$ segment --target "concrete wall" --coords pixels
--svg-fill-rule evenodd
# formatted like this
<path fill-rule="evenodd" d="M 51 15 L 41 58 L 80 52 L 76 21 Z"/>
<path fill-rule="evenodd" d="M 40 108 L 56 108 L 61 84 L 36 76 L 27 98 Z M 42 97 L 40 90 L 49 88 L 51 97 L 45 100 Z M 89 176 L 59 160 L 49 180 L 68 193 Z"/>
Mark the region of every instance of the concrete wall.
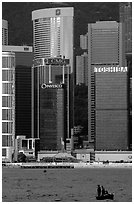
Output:
<path fill-rule="evenodd" d="M 12 161 L 13 147 L 5 147 L 2 149 L 6 149 L 6 156 L 2 156 L 2 161 L 7 162 L 12 162 Z"/>
<path fill-rule="evenodd" d="M 97 152 L 96 150 L 95 155 L 95 161 L 108 161 L 106 160 L 111 161 L 122 161 L 120 160 L 127 161 L 132 161 L 132 153 L 131 151 L 121 152 L 120 151 L 114 152 Z"/>
<path fill-rule="evenodd" d="M 90 153 L 85 154 L 83 153 L 77 153 L 76 156 L 76 158 L 81 160 L 85 162 L 90 161 Z"/>
<path fill-rule="evenodd" d="M 40 161 L 42 158 L 49 157 L 54 157 L 57 153 L 58 155 L 58 151 L 54 151 L 50 152 L 52 151 L 45 152 L 41 151 L 39 152 L 38 153 L 38 159 L 36 160 Z"/>

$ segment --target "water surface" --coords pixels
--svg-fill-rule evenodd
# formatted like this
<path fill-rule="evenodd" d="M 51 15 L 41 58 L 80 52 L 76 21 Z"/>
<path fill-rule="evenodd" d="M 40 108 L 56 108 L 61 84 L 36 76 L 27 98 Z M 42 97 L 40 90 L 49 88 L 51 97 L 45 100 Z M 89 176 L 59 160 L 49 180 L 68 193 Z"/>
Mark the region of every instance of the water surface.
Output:
<path fill-rule="evenodd" d="M 96 202 L 96 186 L 99 184 L 104 186 L 110 192 L 115 192 L 115 198 L 114 202 L 132 202 L 132 168 L 99 168 L 77 169 L 48 169 L 45 174 L 43 169 L 27 169 L 7 168 L 3 168 L 2 173 L 2 201 L 5 202 L 53 202 L 57 201 L 66 202 Z M 110 200 L 106 200 L 107 201 L 111 202 Z"/>

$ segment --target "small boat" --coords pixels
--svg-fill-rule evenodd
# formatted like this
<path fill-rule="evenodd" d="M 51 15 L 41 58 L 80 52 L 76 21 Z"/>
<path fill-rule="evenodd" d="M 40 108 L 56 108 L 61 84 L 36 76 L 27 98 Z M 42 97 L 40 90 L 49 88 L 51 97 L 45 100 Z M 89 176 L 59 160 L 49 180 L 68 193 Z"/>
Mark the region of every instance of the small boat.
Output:
<path fill-rule="evenodd" d="M 54 200 L 56 201 L 60 201 L 62 200 L 58 198 L 56 199 Z"/>
<path fill-rule="evenodd" d="M 96 197 L 97 200 L 102 200 L 109 199 L 113 200 L 114 198 L 114 194 L 113 193 L 109 194 L 111 193 L 99 196 Z"/>

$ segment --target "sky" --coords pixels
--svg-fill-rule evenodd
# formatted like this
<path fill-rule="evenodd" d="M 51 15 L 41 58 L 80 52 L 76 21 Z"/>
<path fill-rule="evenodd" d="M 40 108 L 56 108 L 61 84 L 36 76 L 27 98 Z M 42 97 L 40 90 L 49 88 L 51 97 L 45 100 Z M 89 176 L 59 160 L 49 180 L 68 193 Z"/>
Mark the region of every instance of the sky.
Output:
<path fill-rule="evenodd" d="M 79 54 L 81 51 L 79 47 L 79 38 L 81 34 L 86 34 L 88 29 L 88 23 L 94 23 L 99 20 L 110 20 L 119 21 L 119 6 L 118 8 L 119 3 L 113 2 L 56 2 L 6 2 L 2 2 L 2 18 L 8 21 L 9 39 L 9 45 L 32 45 L 33 43 L 33 30 L 31 16 L 33 10 L 48 8 L 55 7 L 74 7 L 74 46 L 75 54 Z"/>

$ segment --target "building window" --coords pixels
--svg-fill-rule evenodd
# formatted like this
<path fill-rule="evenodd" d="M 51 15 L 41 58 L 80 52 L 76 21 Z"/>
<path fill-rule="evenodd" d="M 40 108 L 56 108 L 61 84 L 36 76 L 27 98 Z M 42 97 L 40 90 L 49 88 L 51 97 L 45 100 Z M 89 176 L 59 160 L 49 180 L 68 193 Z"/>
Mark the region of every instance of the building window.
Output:
<path fill-rule="evenodd" d="M 24 51 L 28 51 L 30 49 L 28 47 L 24 47 Z"/>
<path fill-rule="evenodd" d="M 12 145 L 12 135 L 2 135 L 2 146 L 5 147 L 12 147 L 13 143 Z"/>
<path fill-rule="evenodd" d="M 12 107 L 12 96 L 2 96 L 2 107 Z"/>
<path fill-rule="evenodd" d="M 29 140 L 29 149 L 32 149 L 32 140 Z"/>
<path fill-rule="evenodd" d="M 2 57 L 2 68 L 13 68 L 15 66 L 15 62 L 13 57 L 8 57 L 10 56 L 6 57 Z"/>
<path fill-rule="evenodd" d="M 2 81 L 13 81 L 13 70 L 2 70 Z"/>
<path fill-rule="evenodd" d="M 6 148 L 3 148 L 2 151 L 2 156 L 6 156 Z"/>
<path fill-rule="evenodd" d="M 13 84 L 11 83 L 3 83 L 2 86 L 2 94 L 12 94 L 13 92 Z"/>
<path fill-rule="evenodd" d="M 22 148 L 27 148 L 28 146 L 28 140 L 22 140 Z"/>
<path fill-rule="evenodd" d="M 12 120 L 12 109 L 2 109 L 2 120 Z"/>
<path fill-rule="evenodd" d="M 12 131 L 12 122 L 2 122 L 2 133 L 12 133 L 13 129 Z"/>

